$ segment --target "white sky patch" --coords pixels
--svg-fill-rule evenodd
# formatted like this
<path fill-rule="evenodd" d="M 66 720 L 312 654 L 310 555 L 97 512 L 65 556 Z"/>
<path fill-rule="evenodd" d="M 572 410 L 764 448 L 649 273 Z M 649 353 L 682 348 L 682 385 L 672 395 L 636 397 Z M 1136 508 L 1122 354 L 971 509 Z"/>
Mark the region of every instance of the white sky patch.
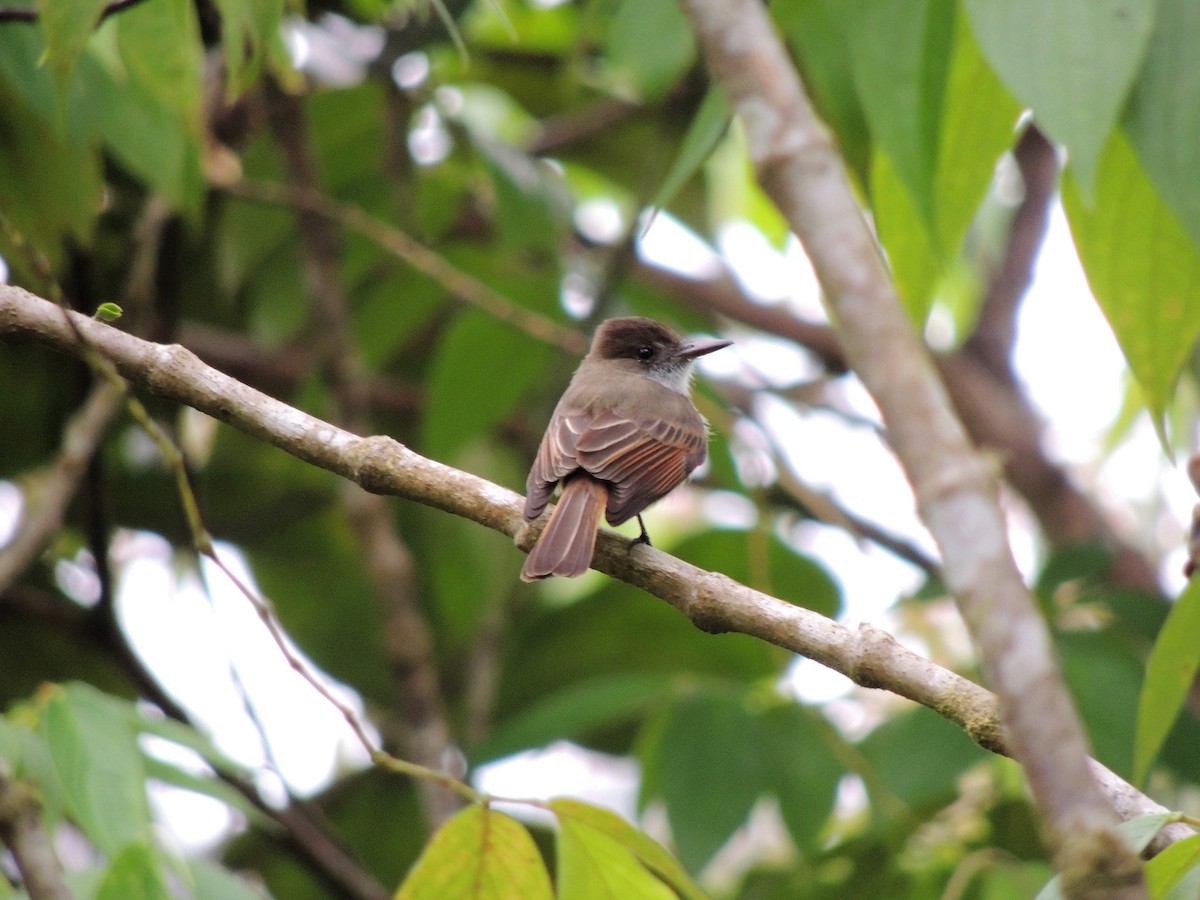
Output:
<path fill-rule="evenodd" d="M 766 301 L 775 301 L 783 299 L 788 295 L 787 286 L 791 280 L 793 267 L 779 249 L 773 246 L 759 230 L 747 222 L 734 221 L 722 226 L 718 233 L 718 245 L 736 278 L 745 290 L 755 298 Z"/>
<path fill-rule="evenodd" d="M 325 786 L 337 770 L 366 766 L 368 757 L 338 711 L 291 669 L 248 602 L 223 573 L 206 563 L 212 594 L 211 602 L 193 575 L 176 576 L 169 543 L 154 534 L 124 532 L 114 544 L 114 555 L 121 560 L 117 612 L 134 648 L 171 695 L 192 713 L 199 726 L 210 733 L 221 751 L 253 768 L 267 765 L 259 732 L 246 712 L 242 695 L 231 676 L 228 660 L 232 658 L 261 723 L 280 773 L 295 794 L 309 795 Z M 187 813 L 191 805 L 160 804 L 167 825 L 191 845 L 202 845 L 220 836 L 206 833 Z M 238 550 L 219 543 L 218 552 L 225 564 L 249 585 L 254 583 Z M 338 685 L 338 695 L 361 715 L 361 704 L 353 693 Z M 231 820 L 214 816 L 204 820 L 223 829 Z M 268 789 L 273 778 L 259 779 Z"/>
<path fill-rule="evenodd" d="M 571 797 L 610 809 L 632 822 L 636 821 L 638 787 L 640 780 L 640 766 L 630 757 L 617 757 L 588 750 L 566 741 L 559 741 L 541 749 L 528 750 L 481 767 L 475 772 L 472 782 L 477 789 L 499 796 L 546 800 L 558 797 Z M 519 804 L 499 804 L 495 807 L 524 820 L 548 823 L 553 820 L 550 814 Z"/>
<path fill-rule="evenodd" d="M 597 197 L 580 202 L 575 208 L 573 216 L 575 226 L 585 238 L 599 244 L 612 244 L 619 240 L 623 234 L 626 226 L 620 207 L 613 199 L 606 197 Z"/>
<path fill-rule="evenodd" d="M 654 216 L 649 227 L 645 227 L 646 213 L 640 218 L 640 227 L 644 229 L 637 242 L 639 254 L 646 261 L 669 271 L 696 278 L 713 278 L 722 271 L 721 259 L 702 239 L 665 211 L 658 211 Z"/>
<path fill-rule="evenodd" d="M 4 546 L 12 540 L 16 533 L 24 508 L 24 494 L 14 483 L 7 481 L 0 481 L 0 547 Z"/>
<path fill-rule="evenodd" d="M 1045 243 L 1035 269 L 1034 281 L 1020 309 L 1018 323 L 1019 333 L 1014 354 L 1014 367 L 1031 401 L 1046 419 L 1048 446 L 1056 460 L 1082 463 L 1094 459 L 1099 441 L 1112 422 L 1124 398 L 1125 362 L 1115 339 L 1086 282 L 1061 205 L 1054 204 Z"/>
<path fill-rule="evenodd" d="M 407 90 L 415 89 L 424 83 L 428 76 L 431 68 L 428 56 L 422 51 L 413 51 L 397 58 L 393 64 L 391 73 L 393 80 L 398 87 Z"/>

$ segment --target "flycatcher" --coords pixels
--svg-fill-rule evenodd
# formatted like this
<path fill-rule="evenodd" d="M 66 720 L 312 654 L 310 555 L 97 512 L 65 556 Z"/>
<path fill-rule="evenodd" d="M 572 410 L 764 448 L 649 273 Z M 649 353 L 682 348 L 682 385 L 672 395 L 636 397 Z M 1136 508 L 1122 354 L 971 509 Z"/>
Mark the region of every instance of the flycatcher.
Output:
<path fill-rule="evenodd" d="M 706 457 L 708 426 L 691 401 L 690 389 L 694 359 L 732 344 L 726 340 L 683 340 L 666 326 L 645 317 L 607 319 L 597 330 L 589 350 L 555 409 L 528 478 L 524 515 L 529 521 L 539 517 L 560 482 L 563 493 L 521 571 L 522 580 L 531 581 L 553 576 L 579 576 L 591 566 L 601 514 L 614 526 L 637 516 L 642 530 L 639 540 L 650 543 L 639 513 L 677 487 Z"/>

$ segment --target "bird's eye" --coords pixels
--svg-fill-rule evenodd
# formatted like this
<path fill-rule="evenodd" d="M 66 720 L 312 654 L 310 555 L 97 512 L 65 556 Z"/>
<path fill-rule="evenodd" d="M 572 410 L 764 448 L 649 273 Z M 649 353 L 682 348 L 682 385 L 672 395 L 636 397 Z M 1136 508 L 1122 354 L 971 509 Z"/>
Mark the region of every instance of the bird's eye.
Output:
<path fill-rule="evenodd" d="M 640 360 L 645 361 L 649 360 L 653 355 L 653 348 L 644 345 L 637 350 L 637 356 Z"/>

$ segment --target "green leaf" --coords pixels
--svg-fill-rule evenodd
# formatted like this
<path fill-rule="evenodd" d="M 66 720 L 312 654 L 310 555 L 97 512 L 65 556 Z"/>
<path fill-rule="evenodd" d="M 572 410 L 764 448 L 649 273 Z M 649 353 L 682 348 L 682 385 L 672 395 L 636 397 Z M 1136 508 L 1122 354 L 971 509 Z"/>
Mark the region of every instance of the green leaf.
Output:
<path fill-rule="evenodd" d="M 158 101 L 162 106 L 176 111 L 183 119 L 199 128 L 202 99 L 203 49 L 194 5 L 186 0 L 155 0 L 155 2 L 138 4 L 118 16 L 117 44 L 121 59 L 130 80 L 141 86 L 148 96 Z"/>
<path fill-rule="evenodd" d="M 95 81 L 96 126 L 120 162 L 186 212 L 197 213 L 203 194 L 204 182 L 200 167 L 202 128 L 201 116 L 203 55 L 194 6 L 186 0 L 158 0 L 152 3 L 142 3 L 122 13 L 118 18 L 117 44 L 121 60 L 108 66 L 108 77 Z"/>
<path fill-rule="evenodd" d="M 655 212 L 667 207 L 680 189 L 704 164 L 729 128 L 731 114 L 728 102 L 721 90 L 714 86 L 709 90 L 696 112 L 680 146 L 678 154 L 662 185 L 657 192 L 651 205 Z"/>
<path fill-rule="evenodd" d="M 60 91 L 65 90 L 84 47 L 100 19 L 107 0 L 38 0 L 39 21 L 46 38 L 46 57 L 55 73 L 55 79 Z"/>
<path fill-rule="evenodd" d="M 932 307 L 942 262 L 930 236 L 928 222 L 919 212 L 906 185 L 883 149 L 878 146 L 874 155 L 871 177 L 872 206 L 880 240 L 885 250 L 897 290 L 911 321 L 922 328 Z"/>
<path fill-rule="evenodd" d="M 760 717 L 759 730 L 765 762 L 764 771 L 765 783 L 776 797 L 782 817 L 794 842 L 803 851 L 816 849 L 821 834 L 833 811 L 838 787 L 844 768 L 834 757 L 822 731 L 834 732 L 832 725 L 820 721 L 822 715 L 815 710 L 808 710 L 794 702 L 782 701 L 766 710 Z"/>
<path fill-rule="evenodd" d="M 1012 142 L 1014 126 L 1020 110 L 983 59 L 966 23 L 959 16 L 956 22 L 951 63 L 946 76 L 945 92 L 936 129 L 935 168 L 932 187 L 932 219 L 921 210 L 911 186 L 883 147 L 877 147 L 872 161 L 871 196 L 878 229 L 900 294 L 913 322 L 922 327 L 993 179 L 996 163 Z"/>
<path fill-rule="evenodd" d="M 789 233 L 788 224 L 776 207 L 766 196 L 757 181 L 746 142 L 744 131 L 738 121 L 727 131 L 705 163 L 705 181 L 707 189 L 707 218 L 714 233 L 725 223 L 733 221 L 750 222 L 775 248 L 783 248 Z"/>
<path fill-rule="evenodd" d="M 168 885 L 160 858 L 152 846 L 145 842 L 135 841 L 122 848 L 113 858 L 95 894 L 95 900 L 171 900 L 173 895 Z"/>
<path fill-rule="evenodd" d="M 43 121 L 49 124 L 56 124 L 60 112 L 59 97 L 54 79 L 46 66 L 40 64 L 45 54 L 45 36 L 38 28 L 18 28 L 6 27 L 0 29 L 0 83 L 4 84 L 6 90 L 11 90 L 31 107 Z"/>
<path fill-rule="evenodd" d="M 193 897 L 197 900 L 263 900 L 264 893 L 232 872 L 204 859 L 190 859 L 188 865 L 193 883 Z"/>
<path fill-rule="evenodd" d="M 550 802 L 549 806 L 555 813 L 561 826 L 568 821 L 580 826 L 601 832 L 619 843 L 635 855 L 641 862 L 669 884 L 685 898 L 702 898 L 706 896 L 679 863 L 657 842 L 612 811 L 572 799 L 560 798 Z"/>
<path fill-rule="evenodd" d="M 271 43 L 278 40 L 285 0 L 213 0 L 221 20 L 221 42 L 227 76 L 227 97 L 233 99 L 249 88 L 260 73 Z"/>
<path fill-rule="evenodd" d="M 605 47 L 605 54 L 620 88 L 624 88 L 640 99 L 651 102 L 660 98 L 681 79 L 696 60 L 696 44 L 690 25 L 675 0 L 621 0 L 612 19 Z"/>
<path fill-rule="evenodd" d="M 791 548 L 770 533 L 729 530 L 709 530 L 683 540 L 670 550 L 673 554 L 708 569 L 721 572 L 738 581 L 776 597 L 831 617 L 836 616 L 841 607 L 842 595 L 840 586 L 820 562 Z"/>
<path fill-rule="evenodd" d="M 748 817 L 765 788 L 764 764 L 756 721 L 745 708 L 742 691 L 717 688 L 700 690 L 676 701 L 652 730 L 642 755 L 644 775 L 643 801 L 651 791 L 664 801 L 679 856 L 690 872 L 699 872 Z"/>
<path fill-rule="evenodd" d="M 126 705 L 85 684 L 75 683 L 55 691 L 44 709 L 42 726 L 57 776 L 64 789 L 71 815 L 91 840 L 104 852 L 115 856 L 123 846 L 145 832 L 150 823 L 150 813 L 145 791 L 145 769 Z"/>
<path fill-rule="evenodd" d="M 0 761 L 5 762 L 11 771 L 19 770 L 23 743 L 18 727 L 9 722 L 6 717 L 0 715 Z"/>
<path fill-rule="evenodd" d="M 556 6 L 543 6 L 509 2 L 490 2 L 482 4 L 470 4 L 460 21 L 463 35 L 472 48 L 479 47 L 494 49 L 502 53 L 512 53 L 515 45 L 524 53 L 566 56 L 576 51 L 580 38 L 579 29 L 580 8 L 573 4 L 560 4 Z M 381 10 L 393 10 L 390 0 L 378 3 Z"/>
<path fill-rule="evenodd" d="M 1094 755 L 1099 761 L 1123 777 L 1130 777 L 1135 734 L 1133 711 L 1135 707 L 1142 673 L 1142 662 L 1132 650 L 1128 639 L 1115 630 L 1081 629 L 1058 634 L 1057 639 L 1064 678 L 1070 688 L 1080 715 L 1086 725 Z"/>
<path fill-rule="evenodd" d="M 1186 900 L 1197 896 L 1200 880 L 1200 835 L 1194 835 L 1170 845 L 1148 862 L 1145 869 L 1147 890 L 1153 900 Z"/>
<path fill-rule="evenodd" d="M 1200 579 L 1192 579 L 1174 604 L 1156 640 L 1146 665 L 1146 673 L 1139 699 L 1134 754 L 1134 782 L 1142 784 L 1152 764 L 1185 702 L 1200 664 Z"/>
<path fill-rule="evenodd" d="M 965 18 L 957 16 L 953 51 L 942 109 L 934 189 L 935 193 L 936 244 L 943 259 L 948 260 L 958 252 L 968 228 L 975 217 L 993 179 L 997 162 L 1012 143 L 1021 109 L 986 62 Z"/>
<path fill-rule="evenodd" d="M 49 748 L 43 734 L 20 722 L 14 723 L 11 714 L 9 720 L 0 716 L 0 759 L 7 763 L 14 775 L 37 786 L 42 816 L 51 823 L 61 818 L 68 803 L 56 772 Z M 32 714 L 32 706 L 25 708 Z"/>
<path fill-rule="evenodd" d="M 116 303 L 106 302 L 99 305 L 96 310 L 93 317 L 102 322 L 112 322 L 118 320 L 123 314 L 122 308 Z"/>
<path fill-rule="evenodd" d="M 626 900 L 631 897 L 640 900 L 675 900 L 677 895 L 645 867 L 628 845 L 577 816 L 560 816 L 557 840 L 557 866 L 558 900 Z"/>
<path fill-rule="evenodd" d="M 91 113 L 95 120 L 90 124 L 100 135 L 118 163 L 136 177 L 165 196 L 178 206 L 187 208 L 198 200 L 203 181 L 200 171 L 199 148 L 196 132 L 172 108 L 149 96 L 141 83 L 118 78 L 111 73 L 101 73 L 89 84 Z"/>
<path fill-rule="evenodd" d="M 557 739 L 579 740 L 591 730 L 634 717 L 670 692 L 671 684 L 660 676 L 630 673 L 605 676 L 567 686 L 543 698 L 534 705 L 501 724 L 484 744 L 473 749 L 470 757 L 474 763 L 498 758 L 527 748 L 543 746 Z"/>
<path fill-rule="evenodd" d="M 1166 203 L 1171 207 L 1195 242 L 1200 243 L 1200 181 L 1195 177 L 1200 168 L 1200 83 L 1195 66 L 1195 40 L 1200 31 L 1200 5 L 1191 0 L 1159 0 L 1154 31 L 1141 73 L 1131 95 L 1123 122 L 1125 131 L 1143 166 Z"/>
<path fill-rule="evenodd" d="M 102 186 L 99 155 L 94 148 L 72 140 L 11 92 L 7 84 L 0 81 L 0 209 L 27 241 L 55 260 L 61 255 L 63 238 L 69 236 L 84 245 L 90 245 L 94 221 L 100 210 Z M 24 255 L 0 240 L 0 256 L 6 257 L 14 268 L 24 264 Z"/>
<path fill-rule="evenodd" d="M 934 179 L 938 156 L 938 139 L 954 34 L 954 5 L 952 0 L 861 0 L 849 7 L 848 24 L 855 81 L 874 142 L 886 151 L 922 219 L 931 227 L 935 220 Z"/>
<path fill-rule="evenodd" d="M 1039 0 L 966 0 L 965 7 L 983 52 L 1015 97 L 1033 110 L 1035 120 L 1051 137 L 1067 146 L 1070 164 L 1086 197 L 1090 195 L 1106 143 L 1136 77 L 1149 44 L 1154 21 L 1155 0 L 1065 0 L 1049 3 Z"/>
<path fill-rule="evenodd" d="M 515 332 L 482 313 L 471 311 L 459 317 L 442 338 L 428 378 L 428 401 L 424 427 L 423 451 L 436 459 L 449 462 L 471 441 L 489 439 L 492 428 L 508 417 L 521 399 L 544 373 L 551 357 L 551 349 Z"/>
<path fill-rule="evenodd" d="M 483 806 L 473 805 L 457 814 L 438 830 L 397 892 L 396 900 L 505 900 L 518 897 L 533 900 L 549 900 L 552 895 L 550 879 L 536 845 L 525 827 L 511 818 Z"/>
<path fill-rule="evenodd" d="M 855 84 L 850 49 L 850 32 L 855 29 L 854 16 L 846 16 L 846 4 L 841 0 L 775 0 L 770 5 L 771 13 L 792 49 L 804 83 L 821 117 L 836 133 L 840 147 L 861 185 L 867 185 L 871 140 L 863 108 Z"/>
<path fill-rule="evenodd" d="M 510 252 L 538 251 L 553 259 L 569 219 L 570 201 L 565 182 L 546 162 L 517 151 L 511 147 L 475 133 L 476 145 L 483 155 L 495 194 L 497 216 L 501 240 Z"/>
<path fill-rule="evenodd" d="M 872 790 L 877 784 L 913 808 L 918 810 L 941 804 L 955 795 L 957 778 L 968 768 L 987 758 L 988 754 L 975 744 L 956 726 L 926 707 L 915 707 L 912 711 L 889 719 L 877 727 L 859 743 L 858 749 L 872 767 L 877 781 L 868 785 Z"/>
<path fill-rule="evenodd" d="M 1200 305 L 1195 299 L 1200 291 L 1200 253 L 1148 180 L 1124 138 L 1116 132 L 1101 161 L 1095 189 L 1095 206 L 1087 204 L 1075 178 L 1065 179 L 1063 198 L 1073 236 L 1090 286 L 1112 328 L 1161 433 L 1161 420 L 1182 366 L 1200 334 Z"/>

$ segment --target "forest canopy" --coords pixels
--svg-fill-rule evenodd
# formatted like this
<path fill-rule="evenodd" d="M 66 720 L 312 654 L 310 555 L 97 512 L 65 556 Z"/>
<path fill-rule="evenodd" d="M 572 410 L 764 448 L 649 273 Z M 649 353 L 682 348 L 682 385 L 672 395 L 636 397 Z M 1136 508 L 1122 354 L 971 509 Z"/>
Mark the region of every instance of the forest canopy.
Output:
<path fill-rule="evenodd" d="M 1200 8 L 1186 0 L 773 0 L 501 0 L 295 4 L 274 0 L 43 0 L 0 5 L 0 664 L 0 897 L 462 897 L 971 898 L 1196 896 L 1200 589 L 1184 585 L 1200 551 L 1184 470 L 1197 434 L 1196 341 L 1200 331 Z M 621 314 L 653 317 L 681 334 L 734 341 L 700 365 L 693 396 L 712 429 L 707 463 L 646 516 L 654 547 L 630 544 L 637 528 L 602 532 L 590 574 L 526 585 L 517 574 L 544 521 L 525 522 L 521 494 L 544 427 L 598 323 Z M 1084 459 L 1063 453 L 1058 423 L 1034 398 L 1065 371 L 1091 386 L 1077 400 L 1105 414 Z M 1111 392 L 1083 318 L 1099 311 L 1126 367 Z M 1069 299 L 1030 286 L 1078 264 L 1087 288 Z M 1024 365 L 1035 320 L 1057 322 L 1035 364 Z M 1063 221 L 1078 256 L 1040 252 Z M 1136 452 L 1142 482 L 1112 476 Z"/>

